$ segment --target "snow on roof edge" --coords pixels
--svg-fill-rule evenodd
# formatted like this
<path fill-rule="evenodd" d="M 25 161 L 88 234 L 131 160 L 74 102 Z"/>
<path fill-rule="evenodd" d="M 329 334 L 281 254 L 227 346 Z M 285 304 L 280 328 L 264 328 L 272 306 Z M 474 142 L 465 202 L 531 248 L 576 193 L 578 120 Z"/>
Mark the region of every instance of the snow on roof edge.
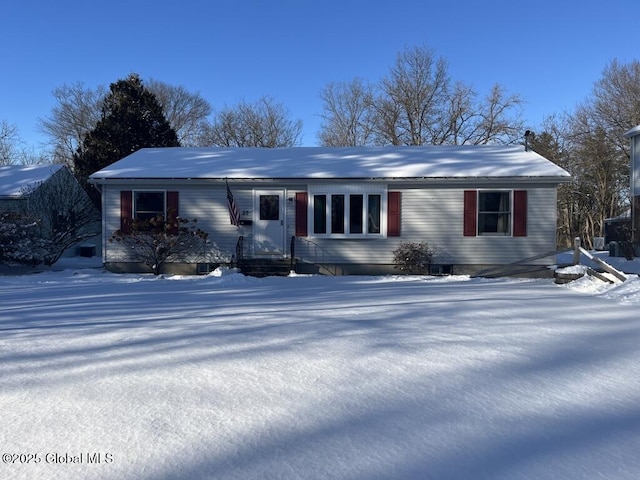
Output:
<path fill-rule="evenodd" d="M 481 146 L 374 147 L 299 147 L 272 149 L 260 148 L 227 148 L 223 147 L 201 148 L 179 147 L 142 149 L 89 176 L 95 183 L 110 179 L 214 179 L 218 178 L 241 179 L 402 179 L 487 178 L 570 178 L 569 173 L 533 151 L 525 151 L 522 146 Z"/>
<path fill-rule="evenodd" d="M 29 166 L 17 165 L 0 166 L 0 198 L 9 199 L 19 198 L 23 196 L 26 189 L 40 182 L 46 181 L 65 166 L 61 164 L 48 164 L 46 165 L 33 165 Z"/>
<path fill-rule="evenodd" d="M 626 132 L 623 135 L 624 138 L 629 138 L 637 135 L 640 134 L 640 125 L 639 125 L 630 129 Z"/>

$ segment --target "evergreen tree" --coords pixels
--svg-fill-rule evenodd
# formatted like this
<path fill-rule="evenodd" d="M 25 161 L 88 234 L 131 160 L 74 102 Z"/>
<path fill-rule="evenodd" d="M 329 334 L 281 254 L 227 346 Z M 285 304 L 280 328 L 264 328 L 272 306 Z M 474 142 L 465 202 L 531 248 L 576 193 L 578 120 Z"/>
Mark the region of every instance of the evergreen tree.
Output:
<path fill-rule="evenodd" d="M 118 81 L 110 85 L 110 92 L 104 100 L 100 119 L 93 130 L 86 134 L 81 145 L 73 157 L 74 173 L 96 204 L 100 209 L 100 199 L 98 193 L 87 184 L 88 177 L 93 173 L 109 165 L 142 148 L 149 147 L 169 147 L 180 146 L 175 130 L 171 127 L 164 115 L 161 106 L 154 95 L 144 87 L 138 74 L 131 74 L 126 79 Z"/>

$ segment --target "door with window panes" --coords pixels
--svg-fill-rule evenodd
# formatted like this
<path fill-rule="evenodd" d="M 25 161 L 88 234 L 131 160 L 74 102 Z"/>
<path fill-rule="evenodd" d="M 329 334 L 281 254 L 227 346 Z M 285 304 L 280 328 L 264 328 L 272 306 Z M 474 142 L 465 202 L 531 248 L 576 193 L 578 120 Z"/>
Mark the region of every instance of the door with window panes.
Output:
<path fill-rule="evenodd" d="M 254 219 L 253 223 L 254 243 L 254 255 L 259 256 L 279 256 L 285 254 L 285 215 L 284 194 L 284 190 L 261 190 L 254 192 Z"/>

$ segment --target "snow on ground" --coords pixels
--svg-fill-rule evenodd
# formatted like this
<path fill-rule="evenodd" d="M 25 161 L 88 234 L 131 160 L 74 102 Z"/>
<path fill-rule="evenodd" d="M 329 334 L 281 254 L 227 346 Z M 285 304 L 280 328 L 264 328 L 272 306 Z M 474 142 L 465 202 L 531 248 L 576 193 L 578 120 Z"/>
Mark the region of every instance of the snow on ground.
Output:
<path fill-rule="evenodd" d="M 256 279 L 229 272 L 203 277 L 118 275 L 95 269 L 79 268 L 0 278 L 0 414 L 1 478 L 6 479 L 505 479 L 640 479 L 640 279 L 634 275 L 624 284 L 609 285 L 590 277 L 560 286 L 551 280 L 473 279 L 466 277 L 336 277 L 302 276 Z"/>

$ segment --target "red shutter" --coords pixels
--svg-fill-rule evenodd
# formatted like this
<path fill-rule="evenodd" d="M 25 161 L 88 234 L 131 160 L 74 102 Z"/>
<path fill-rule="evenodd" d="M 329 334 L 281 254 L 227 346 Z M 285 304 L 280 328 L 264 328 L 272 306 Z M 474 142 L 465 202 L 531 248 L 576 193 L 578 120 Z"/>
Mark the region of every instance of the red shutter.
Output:
<path fill-rule="evenodd" d="M 473 189 L 468 191 L 464 191 L 464 214 L 463 223 L 464 221 L 463 232 L 463 236 L 476 236 L 477 232 L 477 192 Z"/>
<path fill-rule="evenodd" d="M 514 199 L 513 208 L 514 212 L 513 225 L 513 236 L 520 237 L 527 236 L 527 191 L 514 191 Z"/>
<path fill-rule="evenodd" d="M 179 193 L 176 191 L 170 191 L 166 193 L 167 223 L 170 225 L 168 229 L 168 233 L 173 234 L 177 234 L 179 230 L 179 225 L 177 219 L 179 215 L 178 205 L 179 203 Z"/>
<path fill-rule="evenodd" d="M 130 233 L 131 230 L 132 214 L 133 207 L 132 202 L 132 191 L 121 191 L 120 194 L 120 229 L 122 233 Z"/>
<path fill-rule="evenodd" d="M 306 237 L 308 234 L 308 196 L 307 192 L 297 192 L 295 199 L 295 236 L 300 237 Z"/>
<path fill-rule="evenodd" d="M 392 237 L 398 237 L 401 233 L 401 192 L 392 192 L 388 192 L 387 217 L 387 236 Z"/>

